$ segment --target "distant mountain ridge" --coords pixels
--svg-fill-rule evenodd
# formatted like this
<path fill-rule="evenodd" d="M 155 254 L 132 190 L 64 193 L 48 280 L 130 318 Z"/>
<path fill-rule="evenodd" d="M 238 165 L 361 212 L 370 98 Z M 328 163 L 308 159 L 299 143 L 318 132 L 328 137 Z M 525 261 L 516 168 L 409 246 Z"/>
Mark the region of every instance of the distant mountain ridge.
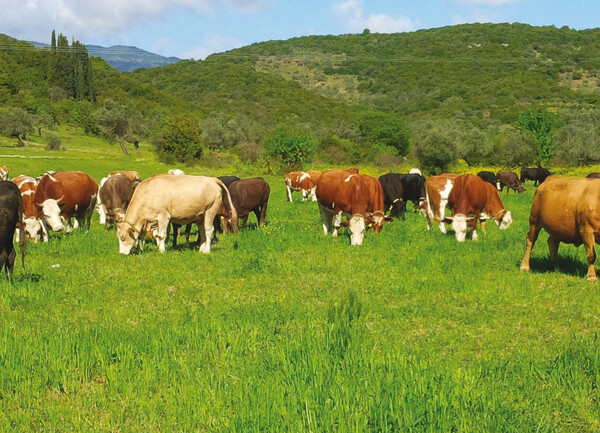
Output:
<path fill-rule="evenodd" d="M 142 68 L 150 68 L 172 64 L 182 60 L 176 57 L 166 57 L 140 49 L 134 46 L 129 46 L 117 45 L 109 47 L 104 47 L 96 45 L 86 45 L 89 55 L 102 58 L 110 65 L 121 72 L 131 71 Z M 31 41 L 30 43 L 39 48 L 48 48 L 50 45 Z"/>

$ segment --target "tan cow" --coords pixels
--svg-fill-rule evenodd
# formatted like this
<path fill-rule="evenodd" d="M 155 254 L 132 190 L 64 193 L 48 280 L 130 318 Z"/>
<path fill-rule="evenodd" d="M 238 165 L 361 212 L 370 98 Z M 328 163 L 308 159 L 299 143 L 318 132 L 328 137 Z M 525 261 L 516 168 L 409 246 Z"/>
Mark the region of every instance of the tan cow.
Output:
<path fill-rule="evenodd" d="M 426 196 L 426 208 L 427 229 L 430 230 L 434 219 L 438 224 L 441 232 L 446 234 L 446 229 L 444 221 L 446 205 L 455 180 L 460 175 L 451 173 L 445 173 L 443 174 L 429 177 L 425 182 Z"/>
<path fill-rule="evenodd" d="M 218 178 L 199 176 L 182 175 L 174 176 L 164 175 L 149 178 L 140 183 L 134 193 L 126 212 L 124 221 L 117 224 L 117 233 L 119 240 L 119 250 L 121 254 L 129 254 L 133 246 L 144 238 L 141 234 L 152 231 L 160 252 L 164 253 L 169 221 L 181 225 L 194 223 L 198 225 L 201 242 L 199 250 L 204 253 L 209 253 L 214 230 L 213 221 L 223 201 L 230 210 L 230 219 L 237 224 L 237 213 L 233 207 L 230 195 L 225 185 Z"/>
<path fill-rule="evenodd" d="M 548 243 L 551 261 L 558 270 L 558 249 L 560 242 L 571 244 L 579 247 L 582 243 L 585 247 L 588 265 L 587 281 L 598 282 L 594 265 L 596 257 L 595 244 L 600 238 L 600 179 L 574 178 L 564 178 L 549 176 L 538 188 L 533 199 L 529 221 L 530 228 L 527 235 L 525 253 L 520 267 L 521 271 L 529 271 L 531 251 L 542 228 L 549 234 Z"/>

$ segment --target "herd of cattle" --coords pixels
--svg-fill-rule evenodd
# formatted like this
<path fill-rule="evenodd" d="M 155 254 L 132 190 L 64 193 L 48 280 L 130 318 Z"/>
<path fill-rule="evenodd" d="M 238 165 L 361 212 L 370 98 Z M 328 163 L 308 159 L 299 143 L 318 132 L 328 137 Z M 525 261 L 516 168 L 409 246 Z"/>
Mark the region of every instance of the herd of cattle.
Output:
<path fill-rule="evenodd" d="M 337 236 L 340 227 L 349 227 L 351 245 L 362 245 L 366 230 L 371 227 L 376 234 L 394 218 L 405 219 L 406 203 L 411 202 L 415 210 L 425 214 L 428 230 L 436 223 L 445 234 L 447 224 L 451 224 L 457 241 L 464 242 L 470 231 L 472 240 L 477 240 L 477 223 L 484 232 L 486 221 L 492 219 L 500 229 L 507 229 L 512 223 L 512 213 L 504 208 L 498 192 L 513 190 L 520 193 L 525 191 L 522 184 L 529 179 L 539 186 L 534 197 L 530 218 L 530 226 L 521 270 L 529 270 L 530 252 L 542 227 L 548 232 L 551 260 L 558 267 L 557 252 L 559 243 L 585 244 L 588 261 L 588 280 L 596 281 L 594 243 L 600 240 L 600 181 L 594 179 L 549 177 L 551 172 L 542 168 L 522 168 L 520 177 L 515 173 L 506 171 L 459 175 L 450 173 L 425 178 L 417 168 L 407 174 L 389 173 L 376 178 L 363 174 L 354 168 L 288 173 L 284 179 L 288 201 L 292 201 L 292 191 L 300 191 L 303 199 L 317 201 L 324 233 Z M 271 186 L 262 178 L 241 179 L 236 176 L 211 177 L 186 175 L 180 170 L 174 170 L 142 180 L 136 171 L 114 171 L 97 183 L 88 174 L 78 171 L 47 172 L 37 178 L 21 175 L 10 181 L 7 167 L 0 167 L 0 264 L 10 276 L 13 270 L 16 253 L 13 244 L 15 234 L 19 241 L 23 263 L 27 237 L 34 242 L 48 240 L 48 230 L 69 232 L 79 227 L 90 228 L 92 214 L 96 209 L 107 230 L 111 221 L 116 227 L 120 253 L 128 255 L 135 246 L 142 250 L 145 239 L 154 238 L 160 252 L 164 252 L 169 230 L 173 226 L 173 242 L 175 246 L 180 228 L 185 225 L 187 243 L 192 224 L 198 225 L 199 251 L 209 253 L 217 231 L 237 233 L 239 220 L 245 230 L 250 212 L 255 214 L 259 225 L 264 225 Z M 600 174 L 592 173 L 587 178 L 599 178 Z"/>

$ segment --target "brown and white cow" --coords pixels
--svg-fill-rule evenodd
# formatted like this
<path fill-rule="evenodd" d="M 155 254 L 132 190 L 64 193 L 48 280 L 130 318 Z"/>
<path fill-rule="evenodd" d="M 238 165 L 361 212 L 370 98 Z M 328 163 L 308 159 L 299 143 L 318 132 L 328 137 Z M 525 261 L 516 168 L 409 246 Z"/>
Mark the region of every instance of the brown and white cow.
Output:
<path fill-rule="evenodd" d="M 237 220 L 237 214 L 231 203 L 231 198 L 226 186 L 217 178 L 200 176 L 181 175 L 177 176 L 162 175 L 149 178 L 140 183 L 134 193 L 125 215 L 125 219 L 117 225 L 117 233 L 119 241 L 119 250 L 121 254 L 129 254 L 134 245 L 145 238 L 141 234 L 152 231 L 160 252 L 164 252 L 169 221 L 181 225 L 193 223 L 198 225 L 201 242 L 199 250 L 204 253 L 209 253 L 214 230 L 213 221 L 223 201 L 229 206 L 230 219 Z"/>
<path fill-rule="evenodd" d="M 43 175 L 39 181 L 34 198 L 35 205 L 38 209 L 38 217 L 43 218 L 53 231 L 64 231 L 71 232 L 73 228 L 77 228 L 85 224 L 86 230 L 89 230 L 91 218 L 97 197 L 98 187 L 95 181 L 88 174 L 78 171 L 62 171 Z M 75 216 L 75 223 L 71 228 L 71 220 Z"/>
<path fill-rule="evenodd" d="M 322 175 L 317 185 L 316 194 L 322 219 L 323 229 L 326 236 L 331 230 L 334 237 L 337 237 L 338 230 L 341 225 L 342 215 L 350 219 L 346 224 L 349 228 L 351 233 L 351 245 L 361 245 L 364 237 L 365 228 L 367 224 L 372 224 L 375 232 L 380 232 L 385 221 L 391 221 L 391 217 L 385 216 L 383 191 L 378 180 L 365 175 L 356 174 L 346 170 L 326 170 Z"/>
<path fill-rule="evenodd" d="M 116 224 L 124 219 L 126 211 L 135 189 L 135 184 L 129 177 L 119 174 L 111 174 L 99 189 L 99 196 L 106 213 L 106 217 L 105 228 L 108 229 L 110 219 Z"/>
<path fill-rule="evenodd" d="M 9 171 L 9 169 L 5 166 L 1 166 L 0 169 L 0 180 L 10 180 Z"/>
<path fill-rule="evenodd" d="M 463 242 L 466 238 L 468 228 L 472 229 L 472 239 L 477 240 L 478 238 L 476 230 L 478 221 L 483 221 L 492 218 L 500 229 L 506 229 L 512 224 L 512 214 L 504 208 L 495 186 L 483 180 L 479 177 L 471 174 L 466 174 L 458 177 L 454 181 L 454 185 L 448 197 L 448 206 L 452 213 L 451 221 L 455 236 L 458 242 Z M 482 230 L 485 230 L 485 224 L 482 222 Z"/>
<path fill-rule="evenodd" d="M 34 198 L 38 183 L 35 178 L 23 175 L 20 175 L 13 179 L 12 181 L 20 190 L 23 201 L 23 207 L 25 230 L 27 236 L 32 242 L 37 242 L 41 239 L 46 242 L 48 241 L 48 236 L 44 221 L 38 218 L 38 213 L 35 205 Z"/>
<path fill-rule="evenodd" d="M 134 189 L 141 181 L 141 177 L 137 171 L 117 170 L 119 171 L 114 171 L 108 174 L 106 177 L 102 178 L 99 184 L 99 192 L 96 203 L 96 210 L 99 215 L 99 223 L 107 228 L 108 228 L 107 215 L 107 210 L 102 200 L 102 194 L 100 194 L 107 179 L 112 176 L 118 175 L 122 175 L 126 177 L 132 181 L 132 185 Z"/>
<path fill-rule="evenodd" d="M 551 259 L 554 265 L 558 270 L 558 249 L 561 242 L 575 245 L 577 247 L 583 244 L 585 246 L 588 265 L 587 280 L 591 282 L 598 282 L 594 265 L 596 257 L 595 244 L 600 238 L 600 179 L 574 178 L 564 178 L 549 176 L 538 188 L 533 199 L 529 221 L 529 231 L 527 235 L 525 253 L 520 267 L 521 271 L 529 271 L 531 251 L 542 228 L 549 234 L 548 244 Z"/>
<path fill-rule="evenodd" d="M 315 193 L 316 185 L 308 172 L 290 172 L 285 176 L 284 180 L 286 187 L 288 201 L 292 202 L 292 191 L 300 191 L 302 195 L 302 201 L 306 201 L 309 196 L 313 202 L 317 200 Z"/>
<path fill-rule="evenodd" d="M 430 230 L 434 220 L 438 223 L 441 232 L 446 234 L 446 229 L 444 221 L 445 215 L 445 211 L 448 201 L 449 195 L 453 187 L 454 181 L 459 175 L 451 173 L 445 173 L 443 174 L 429 177 L 425 182 L 426 198 L 426 209 L 427 229 Z"/>

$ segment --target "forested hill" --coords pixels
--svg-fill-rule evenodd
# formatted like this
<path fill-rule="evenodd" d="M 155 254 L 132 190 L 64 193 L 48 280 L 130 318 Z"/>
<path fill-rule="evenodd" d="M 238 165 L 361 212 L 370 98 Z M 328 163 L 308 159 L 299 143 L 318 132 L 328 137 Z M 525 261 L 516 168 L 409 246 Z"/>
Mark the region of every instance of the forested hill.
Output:
<path fill-rule="evenodd" d="M 462 112 L 467 117 L 492 117 L 507 123 L 514 121 L 516 114 L 526 106 L 541 104 L 557 107 L 566 105 L 599 104 L 598 79 L 600 68 L 600 29 L 578 31 L 567 28 L 537 27 L 521 24 L 467 24 L 449 27 L 394 34 L 376 34 L 366 31 L 362 34 L 335 36 L 316 36 L 258 43 L 215 56 L 251 64 L 258 70 L 272 73 L 297 82 L 306 88 L 328 97 L 417 117 L 429 116 L 446 117 Z"/>

